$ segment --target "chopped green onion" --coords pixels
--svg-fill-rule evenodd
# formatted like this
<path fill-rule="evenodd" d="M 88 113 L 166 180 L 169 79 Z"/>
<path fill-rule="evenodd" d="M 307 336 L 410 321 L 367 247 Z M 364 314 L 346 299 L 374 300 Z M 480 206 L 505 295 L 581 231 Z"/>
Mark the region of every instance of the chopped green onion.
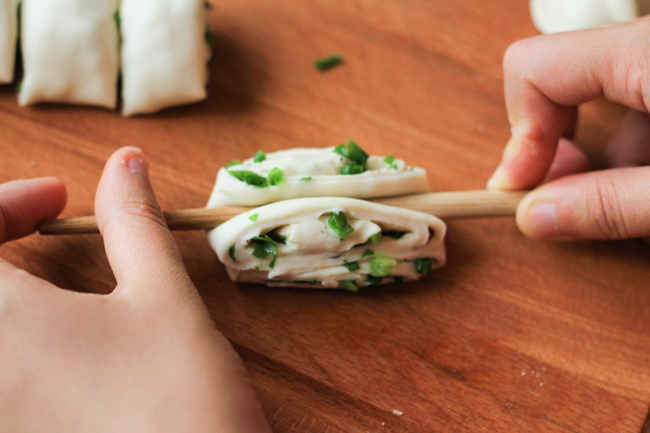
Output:
<path fill-rule="evenodd" d="M 346 158 L 348 158 L 347 149 L 346 151 L 345 145 L 341 144 L 340 144 L 335 147 L 334 152 Z"/>
<path fill-rule="evenodd" d="M 374 245 L 382 241 L 383 237 L 381 231 L 370 236 L 368 242 L 372 245 Z"/>
<path fill-rule="evenodd" d="M 430 258 L 425 258 L 423 259 L 419 259 L 415 260 L 415 268 L 416 272 L 417 272 L 424 275 L 429 275 L 432 269 L 434 259 Z"/>
<path fill-rule="evenodd" d="M 234 170 L 232 171 L 228 171 L 229 174 L 243 182 L 250 185 L 260 188 L 268 187 L 268 182 L 265 177 L 261 176 L 254 172 L 241 170 L 241 171 Z"/>
<path fill-rule="evenodd" d="M 209 28 L 206 28 L 204 35 L 205 42 L 212 48 L 214 48 L 216 44 L 215 37 L 214 35 Z"/>
<path fill-rule="evenodd" d="M 370 285 L 378 285 L 382 282 L 383 278 L 384 277 L 379 277 L 371 275 L 372 274 L 367 274 L 366 277 L 365 281 Z"/>
<path fill-rule="evenodd" d="M 253 222 L 257 221 L 258 217 L 259 217 L 259 213 L 256 213 L 254 214 L 250 216 L 249 215 L 249 220 L 253 221 Z"/>
<path fill-rule="evenodd" d="M 397 263 L 397 261 L 390 257 L 382 255 L 374 255 L 370 260 L 370 275 L 377 277 L 383 277 L 390 276 L 393 268 Z"/>
<path fill-rule="evenodd" d="M 337 236 L 342 239 L 351 234 L 355 229 L 348 223 L 347 218 L 344 212 L 335 212 L 328 218 L 328 225 Z"/>
<path fill-rule="evenodd" d="M 275 268 L 274 267 L 278 256 L 276 255 L 278 254 L 274 255 L 270 263 L 269 264 L 269 268 L 271 269 Z"/>
<path fill-rule="evenodd" d="M 253 162 L 258 163 L 263 161 L 266 160 L 266 154 L 262 151 L 258 151 L 254 157 Z"/>
<path fill-rule="evenodd" d="M 263 236 L 257 236 L 252 238 L 251 241 L 257 243 L 252 253 L 253 256 L 259 258 L 266 258 L 270 254 L 274 256 L 278 255 L 276 244 L 278 243 L 267 235 Z M 272 260 L 271 264 L 275 265 L 275 256 Z"/>
<path fill-rule="evenodd" d="M 366 166 L 367 161 L 369 157 L 367 153 L 353 141 L 350 139 L 348 139 L 348 150 L 347 148 L 348 159 L 349 159 L 359 165 Z"/>
<path fill-rule="evenodd" d="M 348 175 L 359 174 L 365 172 L 368 158 L 369 158 L 368 154 L 353 141 L 349 138 L 347 148 L 341 144 L 335 147 L 334 152 L 346 158 L 350 163 L 344 166 L 342 170 L 342 175 Z"/>
<path fill-rule="evenodd" d="M 269 173 L 269 180 L 271 185 L 274 186 L 282 184 L 285 180 L 285 178 L 283 173 L 280 169 L 276 167 Z"/>
<path fill-rule="evenodd" d="M 342 170 L 342 175 L 349 175 L 360 174 L 366 171 L 363 165 L 349 164 L 345 166 L 344 166 Z"/>
<path fill-rule="evenodd" d="M 314 279 L 310 280 L 296 280 L 292 281 L 293 283 L 298 284 L 308 284 L 312 285 L 317 284 L 318 281 Z"/>
<path fill-rule="evenodd" d="M 396 163 L 394 161 L 395 159 L 392 154 L 391 154 L 386 157 L 385 156 L 384 162 L 385 162 L 393 169 L 398 169 L 398 167 Z"/>
<path fill-rule="evenodd" d="M 230 247 L 229 251 L 229 255 L 232 261 L 235 262 L 236 262 L 236 257 L 235 252 L 236 254 L 236 245 L 234 244 Z"/>
<path fill-rule="evenodd" d="M 337 259 L 341 257 L 341 255 L 338 255 L 330 257 L 330 259 Z"/>
<path fill-rule="evenodd" d="M 116 25 L 118 32 L 121 28 L 121 20 L 120 16 L 119 11 L 115 11 L 113 15 L 113 19 Z"/>
<path fill-rule="evenodd" d="M 358 292 L 358 288 L 355 283 L 351 280 L 342 280 L 341 283 L 344 289 L 355 293 Z"/>
<path fill-rule="evenodd" d="M 393 230 L 389 231 L 383 231 L 383 235 L 396 239 L 399 239 L 409 232 L 408 231 L 404 231 Z"/>
<path fill-rule="evenodd" d="M 304 178 L 300 178 L 299 181 L 311 181 L 312 179 L 312 177 L 302 177 Z"/>
<path fill-rule="evenodd" d="M 226 169 L 228 169 L 233 166 L 242 164 L 241 163 L 241 161 L 235 160 L 231 161 L 226 164 Z"/>
<path fill-rule="evenodd" d="M 393 281 L 396 283 L 400 283 L 404 282 L 405 278 L 402 276 L 393 276 Z"/>
<path fill-rule="evenodd" d="M 335 54 L 325 58 L 317 60 L 313 63 L 314 67 L 320 71 L 324 71 L 329 69 L 342 63 L 344 59 L 340 56 Z"/>
<path fill-rule="evenodd" d="M 349 272 L 353 272 L 361 268 L 357 262 L 351 262 L 349 263 L 345 263 L 344 265 L 348 270 Z"/>
<path fill-rule="evenodd" d="M 19 93 L 21 93 L 23 87 L 24 81 L 24 77 L 23 80 L 22 78 L 18 84 L 17 89 L 18 94 Z"/>
<path fill-rule="evenodd" d="M 365 258 L 374 255 L 374 251 L 369 249 L 366 249 L 363 253 L 361 257 L 361 258 Z"/>
<path fill-rule="evenodd" d="M 269 232 L 265 237 L 277 243 L 284 244 L 286 244 L 286 238 L 280 235 L 274 230 L 274 231 Z"/>

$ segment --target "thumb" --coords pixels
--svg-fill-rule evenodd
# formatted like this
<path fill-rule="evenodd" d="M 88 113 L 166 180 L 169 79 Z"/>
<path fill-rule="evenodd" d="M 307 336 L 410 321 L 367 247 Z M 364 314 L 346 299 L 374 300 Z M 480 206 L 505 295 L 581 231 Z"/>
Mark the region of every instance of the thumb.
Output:
<path fill-rule="evenodd" d="M 650 236 L 650 196 L 647 191 L 650 180 L 650 167 L 639 167 L 586 173 L 565 177 L 549 183 L 529 193 L 520 204 L 517 211 L 517 223 L 521 231 L 529 237 L 543 239 L 624 239 Z"/>

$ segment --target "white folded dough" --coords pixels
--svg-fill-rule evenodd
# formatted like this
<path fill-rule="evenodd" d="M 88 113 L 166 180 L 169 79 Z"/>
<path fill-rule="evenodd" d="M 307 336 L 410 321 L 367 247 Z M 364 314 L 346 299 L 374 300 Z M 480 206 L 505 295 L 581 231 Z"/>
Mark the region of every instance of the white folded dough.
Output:
<path fill-rule="evenodd" d="M 246 160 L 241 164 L 219 170 L 215 186 L 207 205 L 208 208 L 234 205 L 255 206 L 292 198 L 330 196 L 365 198 L 379 197 L 430 192 L 425 169 L 407 166 L 404 161 L 395 159 L 392 167 L 384 161 L 384 157 L 370 156 L 367 161 L 367 171 L 360 174 L 348 175 L 339 174 L 348 162 L 344 157 L 334 151 L 333 147 L 327 148 L 296 148 L 266 154 L 266 159 L 258 163 L 253 162 L 253 158 Z M 250 185 L 229 174 L 228 171 L 252 171 L 266 178 L 274 168 L 280 169 L 284 175 L 283 184 L 261 188 Z"/>
<path fill-rule="evenodd" d="M 13 81 L 15 65 L 15 59 L 17 39 L 17 12 L 18 0 L 0 0 L 0 83 L 9 83 Z"/>
<path fill-rule="evenodd" d="M 542 33 L 551 33 L 591 28 L 607 23 L 629 21 L 647 13 L 650 5 L 650 0 L 530 0 L 531 15 L 535 25 Z"/>
<path fill-rule="evenodd" d="M 207 13 L 204 0 L 121 0 L 120 12 L 122 37 L 122 81 L 123 115 L 130 115 L 155 112 L 168 107 L 196 102 L 205 99 L 207 95 L 206 85 L 208 80 L 207 63 L 210 57 L 210 48 L 206 40 Z"/>
<path fill-rule="evenodd" d="M 118 0 L 23 0 L 22 5 L 21 32 L 21 41 L 24 70 L 24 77 L 19 94 L 19 102 L 21 106 L 41 102 L 58 102 L 94 105 L 112 108 L 116 107 L 117 89 L 117 82 L 119 70 L 118 49 L 118 33 L 114 16 L 118 7 Z"/>
<path fill-rule="evenodd" d="M 291 286 L 307 288 L 344 288 L 354 290 L 358 287 L 417 279 L 445 263 L 444 238 L 447 226 L 439 219 L 429 214 L 349 198 L 331 197 L 295 199 L 274 203 L 248 211 L 228 221 L 209 233 L 209 241 L 226 267 L 232 281 L 266 284 L 270 286 Z M 353 231 L 342 238 L 332 229 L 328 221 L 335 212 L 343 212 Z M 277 255 L 268 252 L 265 258 L 261 253 L 267 245 L 274 245 Z M 253 240 L 256 236 L 274 241 Z"/>

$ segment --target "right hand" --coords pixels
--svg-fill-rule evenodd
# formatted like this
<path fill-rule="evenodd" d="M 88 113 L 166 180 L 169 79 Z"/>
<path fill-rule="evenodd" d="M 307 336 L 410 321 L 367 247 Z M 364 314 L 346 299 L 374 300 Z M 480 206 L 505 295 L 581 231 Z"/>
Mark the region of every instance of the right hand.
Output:
<path fill-rule="evenodd" d="M 507 51 L 504 59 L 505 95 L 512 135 L 505 149 L 501 163 L 488 183 L 488 188 L 509 190 L 536 187 L 521 203 L 517 212 L 517 223 L 523 233 L 533 238 L 556 239 L 619 239 L 650 236 L 650 167 L 646 167 L 650 162 L 650 120 L 647 113 L 650 103 L 650 19 L 646 18 L 634 22 L 575 32 L 560 33 L 529 38 L 514 43 Z M 576 126 L 578 105 L 602 96 L 634 109 L 610 145 L 608 153 L 613 169 L 588 172 L 589 164 L 586 157 L 570 140 Z"/>

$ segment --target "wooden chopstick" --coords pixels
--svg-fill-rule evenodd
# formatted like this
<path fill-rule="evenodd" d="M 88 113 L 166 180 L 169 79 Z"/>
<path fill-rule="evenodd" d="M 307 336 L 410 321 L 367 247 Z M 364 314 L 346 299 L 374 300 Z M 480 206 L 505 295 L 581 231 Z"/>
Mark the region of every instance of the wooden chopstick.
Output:
<path fill-rule="evenodd" d="M 475 190 L 477 191 L 467 191 L 436 193 L 429 193 L 368 200 L 377 203 L 425 212 L 443 218 L 460 218 L 514 216 L 517 206 L 528 191 L 503 192 L 499 191 Z M 203 230 L 213 228 L 241 213 L 251 209 L 247 207 L 223 207 L 210 209 L 203 208 L 168 211 L 164 212 L 168 227 L 172 230 Z M 88 234 L 99 233 L 94 215 L 43 221 L 38 225 L 38 230 L 41 235 L 76 234 Z"/>

